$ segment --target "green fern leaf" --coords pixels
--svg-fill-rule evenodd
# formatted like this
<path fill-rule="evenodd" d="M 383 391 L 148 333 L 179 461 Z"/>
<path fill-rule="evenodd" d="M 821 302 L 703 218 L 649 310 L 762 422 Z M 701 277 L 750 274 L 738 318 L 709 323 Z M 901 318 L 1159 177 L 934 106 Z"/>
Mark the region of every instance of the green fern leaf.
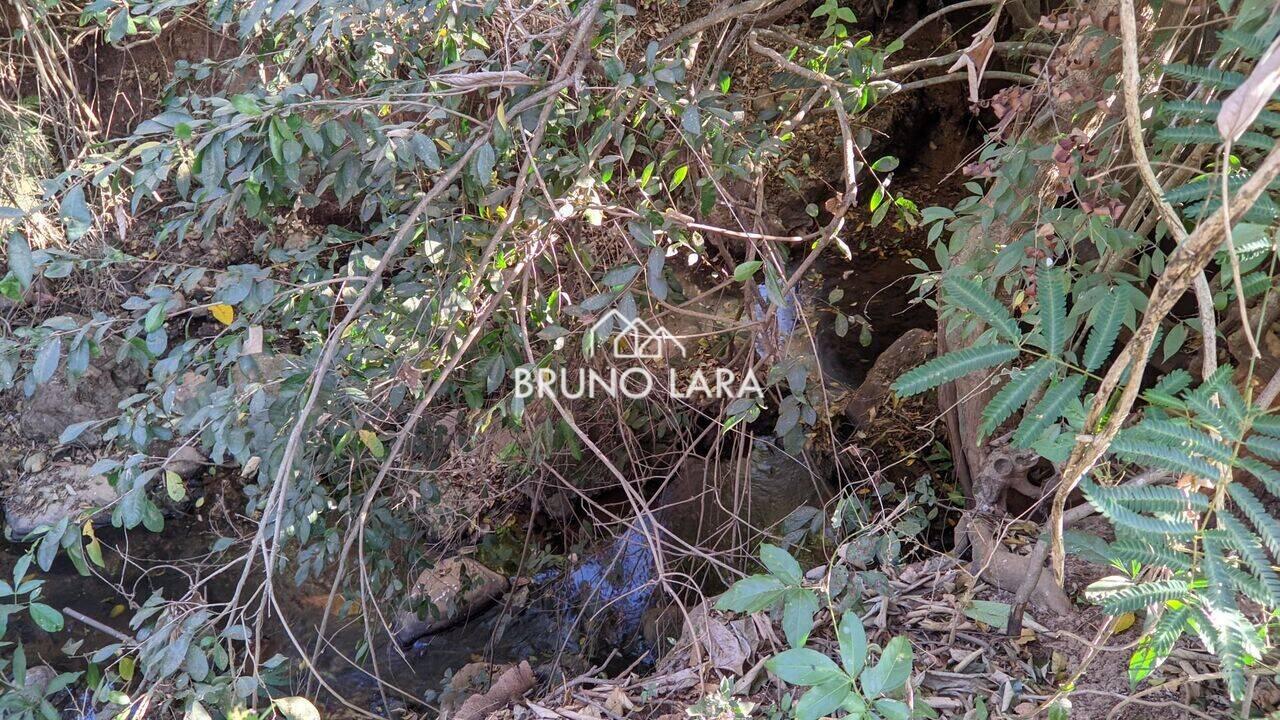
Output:
<path fill-rule="evenodd" d="M 1216 127 L 1208 122 L 1197 124 L 1163 128 L 1156 132 L 1155 137 L 1158 142 L 1180 145 L 1195 145 L 1200 144 L 1217 145 L 1223 141 Z M 1264 134 L 1254 131 L 1250 131 L 1233 141 L 1233 146 L 1265 150 L 1269 149 L 1274 141 Z"/>
<path fill-rule="evenodd" d="M 1131 684 L 1135 686 L 1147 677 L 1164 662 L 1187 627 L 1188 607 L 1182 606 L 1166 610 L 1151 631 L 1141 639 L 1129 663 L 1129 677 Z"/>
<path fill-rule="evenodd" d="M 1196 66 L 1179 63 L 1165 64 L 1165 72 L 1170 76 L 1193 83 L 1203 83 L 1216 89 L 1225 90 L 1235 90 L 1244 80 L 1244 75 L 1238 72 L 1221 70 L 1216 68 Z"/>
<path fill-rule="evenodd" d="M 1115 591 L 1100 598 L 1100 603 L 1104 611 L 1109 615 L 1118 615 L 1128 612 L 1133 612 L 1144 609 L 1148 605 L 1186 599 L 1189 594 L 1189 585 L 1181 580 L 1164 580 L 1132 585 Z"/>
<path fill-rule="evenodd" d="M 1166 544 L 1152 544 L 1139 537 L 1116 540 L 1111 544 L 1109 550 L 1113 561 L 1124 563 L 1137 563 L 1144 566 L 1155 566 L 1183 572 L 1191 571 L 1191 563 L 1187 556 Z"/>
<path fill-rule="evenodd" d="M 1145 420 L 1127 432 L 1133 436 L 1161 441 L 1205 456 L 1221 464 L 1230 464 L 1235 457 L 1232 448 L 1204 433 L 1182 422 L 1171 420 Z"/>
<path fill-rule="evenodd" d="M 1254 59 L 1262 55 L 1267 49 L 1269 42 L 1250 33 L 1234 29 L 1218 30 L 1218 36 L 1223 44 L 1221 50 L 1239 49 L 1244 57 Z"/>
<path fill-rule="evenodd" d="M 1177 513 L 1191 510 L 1203 512 L 1209 509 L 1209 499 L 1201 494 L 1188 492 L 1171 487 L 1157 486 L 1117 486 L 1101 488 L 1110 501 L 1119 503 L 1136 512 L 1167 513 Z"/>
<path fill-rule="evenodd" d="M 1067 334 L 1066 327 L 1066 311 L 1065 280 L 1061 271 L 1042 267 L 1037 270 L 1037 286 L 1040 309 L 1040 321 L 1047 352 L 1054 357 L 1059 356 L 1064 346 Z"/>
<path fill-rule="evenodd" d="M 1177 395 L 1190 386 L 1193 380 L 1191 375 L 1187 370 L 1179 369 L 1171 372 L 1160 379 L 1152 389 L 1170 395 Z"/>
<path fill-rule="evenodd" d="M 1168 100 L 1162 104 L 1160 110 L 1164 117 L 1177 116 L 1215 120 L 1221 109 L 1221 102 L 1202 102 L 1194 100 L 1180 100 Z"/>
<path fill-rule="evenodd" d="M 1266 435 L 1255 434 L 1245 441 L 1246 447 L 1257 455 L 1266 459 L 1274 461 L 1280 461 L 1280 438 L 1273 437 Z"/>
<path fill-rule="evenodd" d="M 1263 415 L 1254 418 L 1252 422 L 1252 429 L 1257 432 L 1277 437 L 1280 437 L 1280 415 Z"/>
<path fill-rule="evenodd" d="M 1202 478 L 1212 480 L 1217 478 L 1220 474 L 1217 469 L 1202 458 L 1190 456 L 1182 450 L 1137 436 L 1131 431 L 1123 431 L 1113 441 L 1110 447 L 1111 452 L 1125 460 L 1143 466 L 1152 466 L 1183 473 L 1190 473 Z"/>
<path fill-rule="evenodd" d="M 1071 399 L 1079 397 L 1084 386 L 1085 379 L 1084 375 L 1072 375 L 1051 385 L 1035 408 L 1022 419 L 1013 437 L 1013 445 L 1022 448 L 1030 448 L 1051 425 L 1061 417 Z"/>
<path fill-rule="evenodd" d="M 1015 373 L 983 410 L 979 433 L 980 438 L 987 437 L 1016 411 L 1024 405 L 1029 399 L 1051 376 L 1056 366 L 1051 360 L 1042 359 L 1031 366 Z"/>
<path fill-rule="evenodd" d="M 1280 577 L 1272 570 L 1270 562 L 1257 539 L 1243 524 L 1230 513 L 1224 510 L 1215 514 L 1219 526 L 1226 531 L 1229 544 L 1235 548 L 1265 589 L 1269 607 L 1280 606 Z"/>
<path fill-rule="evenodd" d="M 1236 458 L 1235 466 L 1245 470 L 1262 482 L 1269 492 L 1280 499 L 1280 471 L 1252 458 Z"/>
<path fill-rule="evenodd" d="M 1089 334 L 1083 359 L 1087 370 L 1096 370 L 1110 355 L 1124 318 L 1122 299 L 1118 291 L 1113 287 L 1100 302 L 1093 320 L 1093 327 Z"/>
<path fill-rule="evenodd" d="M 1260 500 L 1249 490 L 1239 483 L 1232 483 L 1226 488 L 1236 505 L 1254 527 L 1263 543 L 1273 554 L 1280 558 L 1280 523 L 1270 515 Z"/>
<path fill-rule="evenodd" d="M 1232 420 L 1228 412 L 1221 406 L 1213 402 L 1214 391 L 1203 385 L 1195 390 L 1184 394 L 1185 404 L 1194 412 L 1196 420 L 1209 426 L 1229 440 L 1239 440 L 1240 425 Z"/>
<path fill-rule="evenodd" d="M 1190 521 L 1150 517 L 1136 513 L 1117 502 L 1113 502 L 1107 494 L 1108 488 L 1103 488 L 1084 478 L 1080 483 L 1080 488 L 1090 502 L 1115 525 L 1124 527 L 1141 534 L 1182 537 L 1193 537 L 1196 533 L 1196 527 Z"/>
<path fill-rule="evenodd" d="M 999 333 L 1009 339 L 1016 341 L 1022 337 L 1016 322 L 1010 314 L 1007 308 L 991 295 L 976 282 L 957 276 L 951 276 L 945 282 L 946 289 L 952 296 L 952 302 L 979 317 Z"/>
<path fill-rule="evenodd" d="M 993 367 L 1013 360 L 1019 355 L 1019 349 L 1013 346 L 1002 344 L 993 344 L 986 346 L 972 347 L 946 354 L 925 363 L 903 374 L 893 385 L 895 392 L 903 398 L 918 394 L 976 371 Z"/>

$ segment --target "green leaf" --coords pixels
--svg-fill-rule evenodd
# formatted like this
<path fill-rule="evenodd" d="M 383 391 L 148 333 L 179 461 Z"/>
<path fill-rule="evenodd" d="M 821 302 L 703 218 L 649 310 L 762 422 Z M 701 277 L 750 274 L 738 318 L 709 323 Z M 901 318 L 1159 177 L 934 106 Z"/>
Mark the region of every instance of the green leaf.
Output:
<path fill-rule="evenodd" d="M 681 125 L 685 132 L 696 137 L 701 134 L 701 117 L 699 107 L 695 104 L 690 104 L 684 110 L 681 115 Z"/>
<path fill-rule="evenodd" d="M 261 109 L 256 99 L 249 95 L 240 94 L 233 96 L 230 100 L 231 104 L 236 111 L 248 117 L 257 117 L 263 114 Z"/>
<path fill-rule="evenodd" d="M 93 219 L 86 202 L 83 184 L 77 184 L 68 189 L 60 201 L 59 215 L 62 220 L 68 240 L 75 243 L 86 234 L 92 226 Z"/>
<path fill-rule="evenodd" d="M 26 237 L 18 233 L 13 233 L 10 237 L 8 245 L 9 257 L 9 270 L 19 282 L 22 289 L 24 290 L 30 287 L 34 277 L 34 267 L 31 249 Z"/>
<path fill-rule="evenodd" d="M 1056 365 L 1052 360 L 1042 359 L 1028 368 L 1016 371 L 1010 379 L 983 409 L 979 433 L 980 438 L 985 438 L 991 434 L 1034 395 L 1054 372 Z"/>
<path fill-rule="evenodd" d="M 867 654 L 867 640 L 863 623 L 856 613 L 847 610 L 842 616 L 840 621 L 836 628 L 836 632 L 840 650 L 841 662 L 845 671 L 851 677 L 856 677 L 864 666 Z"/>
<path fill-rule="evenodd" d="M 167 495 L 175 502 L 182 502 L 186 497 L 186 489 L 182 477 L 177 473 L 170 470 L 165 470 L 166 490 Z"/>
<path fill-rule="evenodd" d="M 487 142 L 478 147 L 473 159 L 472 166 L 475 178 L 483 185 L 487 186 L 490 182 L 496 161 L 495 149 Z"/>
<path fill-rule="evenodd" d="M 1012 607 L 1006 603 L 983 600 L 972 600 L 964 610 L 964 614 L 968 617 L 992 627 L 1001 632 L 1005 632 Z"/>
<path fill-rule="evenodd" d="M 817 596 L 812 590 L 804 589 L 793 589 L 786 592 L 784 602 L 782 622 L 785 637 L 790 645 L 794 648 L 801 648 L 806 644 L 814 623 L 814 616 L 819 608 Z"/>
<path fill-rule="evenodd" d="M 860 681 L 864 694 L 870 699 L 896 690 L 904 685 L 910 678 L 913 659 L 913 653 L 909 640 L 902 636 L 896 636 L 886 645 L 876 665 L 862 671 Z"/>
<path fill-rule="evenodd" d="M 886 720 L 909 720 L 911 716 L 911 709 L 906 703 L 895 699 L 882 698 L 874 701 L 873 706 L 878 713 Z"/>
<path fill-rule="evenodd" d="M 96 424 L 98 420 L 91 419 L 70 425 L 65 428 L 59 437 L 59 444 L 67 444 L 73 442 L 86 430 Z"/>
<path fill-rule="evenodd" d="M 1124 309 L 1119 291 L 1113 287 L 1098 305 L 1097 309 L 1092 318 L 1093 327 L 1090 331 L 1083 358 L 1086 369 L 1095 370 L 1110 356 L 1124 317 Z"/>
<path fill-rule="evenodd" d="M 38 386 L 49 381 L 57 369 L 61 358 L 62 340 L 61 336 L 54 336 L 41 347 L 37 352 L 32 370 L 33 378 Z"/>
<path fill-rule="evenodd" d="M 358 432 L 359 439 L 376 459 L 382 459 L 386 453 L 385 447 L 374 431 L 367 429 L 363 429 Z"/>
<path fill-rule="evenodd" d="M 764 542 L 760 548 L 760 555 L 762 562 L 771 574 L 779 579 L 785 584 L 795 586 L 800 585 L 803 581 L 803 571 L 800 565 L 791 555 L 781 548 Z"/>
<path fill-rule="evenodd" d="M 808 690 L 797 702 L 795 706 L 795 714 L 796 720 L 816 720 L 830 714 L 838 709 L 845 701 L 852 691 L 850 684 L 846 678 L 839 678 L 830 680 Z"/>
<path fill-rule="evenodd" d="M 963 277 L 953 275 L 943 282 L 946 289 L 952 296 L 951 302 L 978 316 L 999 333 L 1008 339 L 1016 341 L 1022 337 L 1016 322 L 1010 314 L 1007 308 L 992 296 L 978 283 Z"/>
<path fill-rule="evenodd" d="M 1030 448 L 1041 436 L 1046 429 L 1061 417 L 1071 399 L 1078 398 L 1083 388 L 1085 380 L 1084 375 L 1072 375 L 1051 385 L 1041 400 L 1029 414 L 1025 416 L 1014 433 L 1013 444 L 1021 448 Z"/>
<path fill-rule="evenodd" d="M 771 672 L 785 682 L 798 685 L 817 685 L 834 680 L 840 680 L 848 684 L 848 678 L 831 659 L 819 652 L 808 648 L 795 648 L 774 656 L 766 662 L 765 667 Z"/>
<path fill-rule="evenodd" d="M 771 575 L 753 575 L 735 583 L 717 600 L 716 609 L 737 612 L 755 612 L 770 606 L 781 597 L 785 589 L 781 581 Z"/>
<path fill-rule="evenodd" d="M 751 279 L 754 274 L 761 268 L 764 262 L 756 260 L 741 263 L 735 269 L 733 275 L 734 280 L 738 282 L 744 282 Z"/>
<path fill-rule="evenodd" d="M 688 164 L 681 166 L 674 171 L 670 185 L 670 189 L 673 190 L 679 187 L 683 183 L 687 176 L 688 172 Z"/>
<path fill-rule="evenodd" d="M 164 326 L 166 315 L 166 302 L 162 301 L 151 307 L 144 319 L 144 328 L 145 332 L 150 333 L 159 329 Z"/>
<path fill-rule="evenodd" d="M 1056 357 L 1060 355 L 1067 339 L 1066 324 L 1066 310 L 1065 281 L 1061 271 L 1040 267 L 1037 272 L 1037 285 L 1040 308 L 1041 329 L 1045 339 L 1046 349 L 1050 355 Z"/>
<path fill-rule="evenodd" d="M 1010 345 L 1000 344 L 982 345 L 948 353 L 925 363 L 905 373 L 894 383 L 893 388 L 898 395 L 905 397 L 915 395 L 979 370 L 990 368 L 1015 359 L 1019 353 L 1018 348 Z"/>
<path fill-rule="evenodd" d="M 62 613 L 47 604 L 33 601 L 28 607 L 28 611 L 32 620 L 42 629 L 51 633 L 60 632 L 64 626 L 64 619 Z"/>

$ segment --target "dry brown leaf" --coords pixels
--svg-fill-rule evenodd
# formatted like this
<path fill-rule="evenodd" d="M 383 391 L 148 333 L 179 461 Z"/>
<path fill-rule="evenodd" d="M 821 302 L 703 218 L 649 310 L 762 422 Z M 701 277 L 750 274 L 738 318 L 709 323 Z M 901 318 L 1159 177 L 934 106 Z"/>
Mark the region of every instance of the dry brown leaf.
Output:
<path fill-rule="evenodd" d="M 964 68 L 968 75 L 969 96 L 972 103 L 979 103 L 979 86 L 995 45 L 994 32 L 998 24 L 1000 13 L 998 8 L 988 24 L 976 33 L 971 44 L 963 50 L 959 59 L 948 69 L 949 73 Z"/>

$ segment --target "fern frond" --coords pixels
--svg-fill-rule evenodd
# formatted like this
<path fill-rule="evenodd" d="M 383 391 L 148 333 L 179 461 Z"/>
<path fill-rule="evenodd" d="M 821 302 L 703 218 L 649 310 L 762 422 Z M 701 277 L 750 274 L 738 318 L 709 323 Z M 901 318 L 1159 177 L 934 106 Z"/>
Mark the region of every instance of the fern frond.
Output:
<path fill-rule="evenodd" d="M 1208 606 L 1215 609 L 1236 607 L 1234 597 L 1230 590 L 1231 580 L 1228 570 L 1230 566 L 1225 557 L 1225 532 L 1220 530 L 1211 530 L 1203 533 L 1201 540 L 1202 555 L 1201 560 L 1201 569 L 1207 585 L 1201 591 Z"/>
<path fill-rule="evenodd" d="M 1280 522 L 1271 516 L 1262 503 L 1250 490 L 1239 483 L 1231 483 L 1227 490 L 1236 505 L 1254 527 L 1263 543 L 1275 556 L 1280 557 Z"/>
<path fill-rule="evenodd" d="M 1246 447 L 1255 454 L 1266 459 L 1274 461 L 1280 461 L 1280 438 L 1273 437 L 1268 435 L 1252 434 L 1245 442 Z"/>
<path fill-rule="evenodd" d="M 1192 100 L 1169 100 L 1162 104 L 1161 112 L 1167 115 L 1171 114 L 1186 117 L 1211 120 L 1215 120 L 1221 111 L 1222 105 L 1221 101 L 1203 102 Z M 1273 129 L 1280 128 L 1280 113 L 1265 110 L 1260 112 L 1255 122 L 1255 126 L 1267 129 Z"/>
<path fill-rule="evenodd" d="M 1186 629 L 1188 610 L 1186 605 L 1166 610 L 1149 633 L 1141 639 L 1129 663 L 1129 678 L 1132 685 L 1136 685 L 1147 677 L 1164 662 Z"/>
<path fill-rule="evenodd" d="M 1258 540 L 1242 523 L 1227 511 L 1221 510 L 1215 515 L 1219 526 L 1226 531 L 1228 543 L 1237 550 L 1244 561 L 1251 569 L 1266 591 L 1268 606 L 1273 607 L 1280 605 L 1280 578 L 1273 570 L 1270 562 Z"/>
<path fill-rule="evenodd" d="M 1267 49 L 1269 42 L 1251 33 L 1233 29 L 1218 30 L 1218 36 L 1222 44 L 1221 50 L 1239 49 L 1244 57 L 1254 59 L 1262 55 Z"/>
<path fill-rule="evenodd" d="M 1217 145 L 1223 141 L 1216 127 L 1209 123 L 1199 123 L 1197 124 L 1163 128 L 1155 133 L 1155 137 L 1158 142 L 1180 145 L 1193 145 L 1202 144 Z M 1255 131 L 1248 131 L 1232 142 L 1233 147 L 1242 147 L 1265 150 L 1270 149 L 1274 142 L 1270 137 Z"/>
<path fill-rule="evenodd" d="M 1210 67 L 1204 67 L 1179 63 L 1166 64 L 1164 69 L 1167 74 L 1179 79 L 1194 83 L 1201 83 L 1220 90 L 1232 90 L 1239 86 L 1244 80 L 1243 74 L 1233 71 L 1226 71 Z"/>
<path fill-rule="evenodd" d="M 1016 372 L 987 405 L 983 410 L 979 433 L 980 438 L 988 436 L 1028 401 L 1033 394 L 1050 378 L 1056 366 L 1052 360 L 1042 359 L 1028 368 Z"/>
<path fill-rule="evenodd" d="M 1243 596 L 1263 606 L 1271 605 L 1270 594 L 1257 577 L 1236 566 L 1226 565 L 1225 570 L 1231 581 L 1232 586 Z"/>
<path fill-rule="evenodd" d="M 1164 376 L 1154 385 L 1152 389 L 1170 395 L 1177 395 L 1190 386 L 1193 379 L 1190 373 L 1182 368 L 1171 372 Z"/>
<path fill-rule="evenodd" d="M 1123 526 L 1136 532 L 1154 535 L 1169 535 L 1179 537 L 1193 537 L 1196 532 L 1196 526 L 1189 521 L 1149 517 L 1134 512 L 1118 502 L 1113 502 L 1106 494 L 1106 488 L 1102 488 L 1084 478 L 1080 483 L 1080 488 L 1090 502 L 1115 525 Z"/>
<path fill-rule="evenodd" d="M 990 294 L 979 284 L 969 279 L 953 275 L 944 282 L 945 288 L 952 296 L 952 302 L 979 317 L 999 333 L 1007 338 L 1016 341 L 1022 337 L 1016 322 L 1006 307 Z"/>
<path fill-rule="evenodd" d="M 993 344 L 986 346 L 976 346 L 948 353 L 925 363 L 903 374 L 893 385 L 895 392 L 903 398 L 918 394 L 976 371 L 993 367 L 1014 360 L 1020 352 L 1017 347 L 1004 344 Z"/>
<path fill-rule="evenodd" d="M 1083 360 L 1087 370 L 1096 370 L 1109 357 L 1119 332 L 1124 315 L 1121 296 L 1116 288 L 1111 288 L 1099 304 L 1086 345 Z"/>
<path fill-rule="evenodd" d="M 1140 465 L 1158 467 L 1176 472 L 1192 474 L 1205 479 L 1214 480 L 1219 476 L 1218 470 L 1202 458 L 1190 456 L 1182 450 L 1137 436 L 1130 431 L 1119 433 L 1110 446 L 1110 451 L 1127 461 Z"/>
<path fill-rule="evenodd" d="M 1100 490 L 1107 495 L 1110 501 L 1119 503 L 1136 512 L 1175 513 L 1189 511 L 1203 512 L 1209 509 L 1209 499 L 1203 495 L 1166 486 L 1117 486 L 1113 487 L 1101 487 Z"/>
<path fill-rule="evenodd" d="M 1252 429 L 1256 432 L 1278 437 L 1280 437 L 1280 415 L 1261 415 L 1253 419 L 1252 424 Z"/>
<path fill-rule="evenodd" d="M 1062 271 L 1041 267 L 1037 271 L 1037 286 L 1040 309 L 1040 321 L 1046 349 L 1051 356 L 1056 357 L 1061 353 L 1067 337 L 1066 322 L 1066 311 L 1065 280 Z"/>
<path fill-rule="evenodd" d="M 1115 615 L 1142 610 L 1148 605 L 1186 599 L 1190 592 L 1188 584 L 1181 580 L 1163 580 L 1132 585 L 1116 591 L 1100 598 L 1100 603 L 1107 615 Z"/>
<path fill-rule="evenodd" d="M 1196 420 L 1209 426 L 1229 440 L 1238 440 L 1240 436 L 1240 426 L 1232 420 L 1229 414 L 1222 406 L 1215 404 L 1212 400 L 1214 392 L 1203 384 L 1200 388 L 1184 394 L 1185 405 L 1194 412 Z"/>
<path fill-rule="evenodd" d="M 1198 453 L 1223 464 L 1230 464 L 1235 456 L 1232 448 L 1208 435 L 1182 422 L 1171 420 L 1145 420 L 1126 432 L 1133 436 L 1156 440 Z"/>
<path fill-rule="evenodd" d="M 1191 563 L 1185 554 L 1165 544 L 1152 544 L 1139 537 L 1121 539 L 1111 543 L 1109 551 L 1113 560 L 1126 563 L 1138 563 L 1144 566 L 1156 566 L 1182 572 L 1190 571 Z"/>
<path fill-rule="evenodd" d="M 1037 441 L 1044 431 L 1061 417 L 1069 401 L 1079 396 L 1084 386 L 1085 379 L 1084 375 L 1072 375 L 1051 385 L 1041 400 L 1030 413 L 1023 418 L 1014 434 L 1012 442 L 1017 447 L 1028 448 Z"/>
<path fill-rule="evenodd" d="M 1245 470 L 1262 482 L 1269 492 L 1280 499 L 1280 472 L 1266 464 L 1251 458 L 1237 458 L 1235 465 L 1240 468 Z"/>

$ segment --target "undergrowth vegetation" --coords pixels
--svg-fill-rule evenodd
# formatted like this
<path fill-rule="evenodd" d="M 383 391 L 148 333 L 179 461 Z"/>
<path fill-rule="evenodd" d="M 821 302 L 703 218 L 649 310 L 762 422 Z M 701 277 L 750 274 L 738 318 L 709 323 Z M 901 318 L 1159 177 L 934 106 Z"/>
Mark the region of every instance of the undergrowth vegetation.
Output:
<path fill-rule="evenodd" d="M 1280 596 L 1280 432 L 1276 278 L 1280 115 L 1269 105 L 1280 82 L 1280 16 L 1269 2 L 1066 4 L 1040 18 L 1040 2 L 1010 0 L 943 8 L 904 28 L 853 2 L 547 3 L 332 0 L 43 0 L 6 7 L 0 124 L 0 227 L 6 272 L 0 279 L 0 389 L 15 407 L 53 389 L 97 381 L 103 365 L 131 366 L 144 378 L 105 414 L 70 422 L 51 446 L 108 480 L 116 500 L 66 514 L 26 537 L 0 581 L 0 716 L 57 718 L 67 697 L 100 716 L 315 717 L 298 685 L 367 716 L 317 665 L 331 623 L 358 628 L 352 662 L 374 664 L 422 570 L 463 549 L 518 577 L 571 564 L 568 549 L 528 552 L 534 526 L 550 513 L 545 485 L 643 539 L 655 596 L 679 607 L 717 586 L 716 612 L 777 619 L 782 632 L 760 665 L 786 688 L 776 716 L 905 719 L 938 715 L 917 686 L 934 654 L 888 625 L 892 577 L 947 553 L 972 559 L 953 614 L 1019 636 L 1024 613 L 1064 607 L 1068 554 L 1109 569 L 1081 595 L 1104 614 L 1081 665 L 1033 696 L 1033 710 L 1061 719 L 1100 645 L 1142 616 L 1126 679 L 1137 694 L 1191 638 L 1213 657 L 1233 710 L 1249 718 L 1273 653 Z M 903 237 L 920 232 L 913 289 L 938 316 L 937 357 L 898 375 L 885 407 L 936 392 L 927 431 L 947 438 L 946 478 L 885 479 L 841 419 L 849 391 L 825 375 L 817 325 L 831 322 L 837 342 L 870 346 L 876 328 L 826 294 L 832 320 L 820 320 L 804 281 L 837 262 L 874 263 L 864 236 Z M 703 478 L 751 472 L 765 444 L 801 464 L 833 501 L 780 527 L 730 531 L 703 547 L 665 528 L 657 500 L 692 453 L 714 458 Z M 895 188 L 903 161 L 873 120 L 896 100 L 955 82 L 990 131 L 963 171 L 967 197 L 944 207 Z M 641 318 L 659 319 L 684 339 L 668 385 L 642 400 L 528 396 L 518 391 L 521 372 L 599 372 L 622 361 L 605 352 Z M 111 86 L 132 110 L 124 128 L 63 67 L 213 39 L 221 49 L 169 62 L 141 93 Z M 175 515 L 198 516 L 212 535 L 197 556 L 164 560 L 185 579 L 177 593 L 126 586 L 124 570 L 141 562 L 99 533 L 171 533 Z M 31 658 L 8 624 L 22 620 L 58 637 L 74 622 L 98 631 L 61 647 L 69 659 L 38 691 L 25 690 Z M 48 602 L 44 577 L 62 563 L 105 588 L 120 628 Z M 760 394 L 729 397 L 678 391 L 692 369 L 759 377 Z M 747 717 L 751 678 L 687 704 L 689 716 Z M 957 12 L 968 18 L 937 55 L 917 33 Z M 320 609 L 314 635 L 288 623 L 297 587 Z M 1035 528 L 1025 553 L 1006 549 L 1005 532 L 1019 519 Z M 8 493 L 42 470 L 44 449 L 0 488 Z M 212 469 L 198 483 L 178 469 L 185 449 Z M 1069 527 L 1096 511 L 1107 521 L 1106 538 Z M 782 227 L 781 204 L 803 206 L 804 224 Z M 565 546 L 605 533 L 561 527 Z M 977 577 L 1003 595 L 975 600 Z M 767 572 L 742 577 L 756 550 Z M 806 552 L 826 563 L 805 573 Z"/>

